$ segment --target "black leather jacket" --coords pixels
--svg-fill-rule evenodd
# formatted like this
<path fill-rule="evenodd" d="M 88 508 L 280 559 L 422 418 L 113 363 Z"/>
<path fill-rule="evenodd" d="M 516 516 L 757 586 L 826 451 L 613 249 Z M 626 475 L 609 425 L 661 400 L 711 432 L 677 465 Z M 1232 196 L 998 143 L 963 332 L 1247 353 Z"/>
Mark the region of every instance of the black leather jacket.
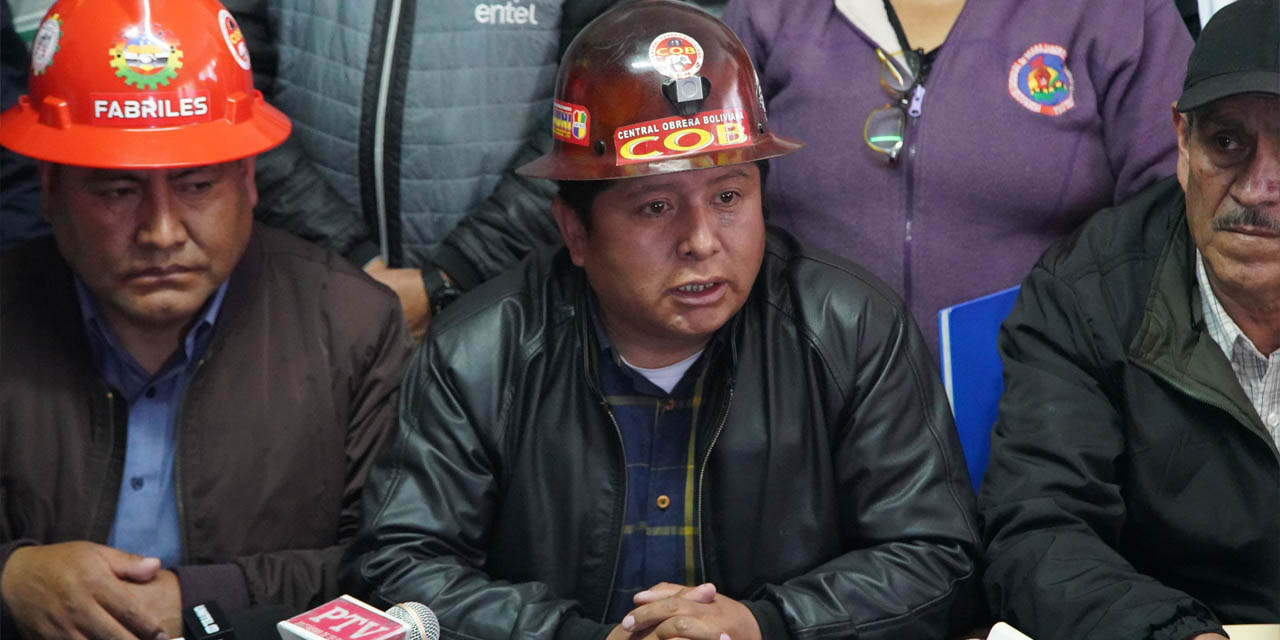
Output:
<path fill-rule="evenodd" d="M 1050 249 L 1022 285 L 1021 295 L 1000 333 L 1006 385 L 980 498 L 987 545 L 986 591 L 995 614 L 1039 640 L 1183 640 L 1199 633 L 1221 632 L 1219 624 L 1276 622 L 1280 615 L 1280 454 L 1226 358 L 1207 330 L 1195 270 L 1195 247 L 1187 227 L 1183 191 L 1173 177 L 1152 185 L 1122 205 L 1097 213 L 1080 231 Z"/>
<path fill-rule="evenodd" d="M 803 248 L 789 235 L 771 230 L 760 274 L 744 307 L 724 328 L 724 347 L 710 355 L 706 402 L 696 433 L 696 510 L 701 532 L 701 578 L 751 608 L 766 638 L 941 638 L 972 610 L 977 537 L 967 474 L 945 396 L 919 332 L 898 298 L 869 274 L 839 258 Z M 447 636 L 473 638 L 603 638 L 613 625 L 602 624 L 618 558 L 627 482 L 619 432 L 598 385 L 593 356 L 599 352 L 589 318 L 587 280 L 564 252 L 542 252 L 446 310 L 411 363 L 403 383 L 399 427 L 370 476 L 360 534 L 343 567 L 347 587 L 373 600 L 421 600 L 436 611 Z"/>

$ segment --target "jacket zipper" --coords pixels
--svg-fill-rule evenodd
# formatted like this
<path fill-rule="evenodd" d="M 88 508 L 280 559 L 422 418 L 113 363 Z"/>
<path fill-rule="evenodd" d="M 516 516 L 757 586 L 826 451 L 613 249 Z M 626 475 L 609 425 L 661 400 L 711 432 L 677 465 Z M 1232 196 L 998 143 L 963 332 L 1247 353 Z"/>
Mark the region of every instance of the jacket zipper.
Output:
<path fill-rule="evenodd" d="M 622 458 L 623 466 L 623 497 L 621 515 L 622 520 L 625 520 L 629 490 L 629 479 L 626 470 L 626 460 L 622 434 L 616 419 L 610 408 L 606 399 L 603 394 L 599 394 L 600 401 L 614 428 L 617 439 L 618 448 Z M 615 521 L 617 537 L 613 559 L 611 576 L 601 617 L 600 622 L 605 624 L 609 612 L 615 584 L 623 539 L 623 533 L 621 523 Z"/>
<path fill-rule="evenodd" d="M 1166 381 L 1176 389 L 1188 396 L 1207 405 L 1224 410 L 1230 415 L 1238 419 L 1242 416 L 1236 416 L 1235 407 L 1224 405 L 1185 386 L 1182 382 L 1164 374 L 1156 368 L 1140 362 L 1140 366 L 1160 379 Z M 1242 424 L 1248 432 L 1265 441 L 1277 462 L 1280 463 L 1280 450 L 1265 428 L 1260 432 L 1245 419 Z"/>
<path fill-rule="evenodd" d="M 903 268 L 903 297 L 909 308 L 913 304 L 912 251 L 912 226 L 914 215 L 914 167 L 917 150 L 916 140 L 918 133 L 914 131 L 919 128 L 917 121 L 922 115 L 922 103 L 925 93 L 923 77 L 912 92 L 909 105 L 907 121 L 904 126 L 910 131 L 903 133 L 909 142 L 904 163 L 906 191 L 905 196 L 905 210 Z"/>
<path fill-rule="evenodd" d="M 115 400 L 115 394 L 109 386 L 105 394 L 107 405 L 108 435 L 113 450 L 115 446 L 116 419 Z M 97 540 L 95 529 L 102 517 L 102 493 L 100 493 L 97 507 L 94 511 L 94 515 L 89 524 L 90 530 L 86 536 L 86 540 Z M 118 505 L 120 487 L 117 479 L 115 490 L 117 494 L 116 501 Z M 110 534 L 110 524 L 106 534 L 101 539 L 105 541 Z M 112 460 L 114 457 L 113 453 L 108 455 L 108 460 Z M 109 480 L 111 472 L 109 466 L 107 472 Z M 123 465 L 121 465 L 121 475 L 123 475 Z"/>
<path fill-rule="evenodd" d="M 184 564 L 190 561 L 189 527 L 187 525 L 183 500 L 182 482 L 181 447 L 182 434 L 181 423 L 186 401 L 186 396 L 198 372 L 206 361 L 206 357 L 202 356 L 197 362 L 191 373 L 181 399 L 177 408 L 174 430 L 174 460 L 173 479 L 177 516 L 180 527 L 180 536 L 182 543 L 181 556 Z"/>
<path fill-rule="evenodd" d="M 391 264 L 387 214 L 385 167 L 386 125 L 386 115 L 388 107 L 391 79 L 401 12 L 402 0 L 392 0 L 387 26 L 385 45 L 380 73 L 375 111 L 376 115 L 374 128 L 373 159 L 375 201 L 381 256 L 390 266 L 402 266 L 397 264 Z"/>
<path fill-rule="evenodd" d="M 703 513 L 702 514 L 704 481 L 706 468 L 712 451 L 727 421 L 727 417 L 734 394 L 734 387 L 731 382 L 729 389 L 729 394 L 720 422 L 704 455 L 699 474 L 697 490 L 697 517 L 699 556 L 699 566 L 702 581 L 708 580 L 705 559 L 705 537 L 702 533 Z"/>

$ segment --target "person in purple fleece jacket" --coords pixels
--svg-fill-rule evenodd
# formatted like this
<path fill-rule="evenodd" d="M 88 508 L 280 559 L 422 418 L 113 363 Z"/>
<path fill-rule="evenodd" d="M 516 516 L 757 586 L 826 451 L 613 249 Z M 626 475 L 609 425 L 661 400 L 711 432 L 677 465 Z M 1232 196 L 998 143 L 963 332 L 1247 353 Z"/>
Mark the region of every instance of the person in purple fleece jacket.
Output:
<path fill-rule="evenodd" d="M 1069 233 L 1093 212 L 1120 201 L 1174 171 L 1176 139 L 1165 125 L 1170 104 L 1177 98 L 1192 40 L 1169 0 L 1054 2 L 1050 0 L 885 0 L 731 0 L 724 20 L 737 32 L 756 63 L 771 122 L 809 143 L 803 152 L 772 162 L 765 192 L 771 220 L 809 242 L 864 265 L 902 294 L 921 326 L 933 326 L 939 309 L 1018 284 L 1048 243 Z M 864 142 L 864 125 L 870 113 L 891 104 L 878 118 L 900 118 L 904 124 L 895 161 Z M 903 50 L 922 50 L 920 71 L 903 73 L 901 94 L 886 90 L 879 79 L 886 70 L 876 48 L 890 55 Z M 877 119 L 870 133 L 898 133 Z M 936 331 L 924 332 L 936 355 Z"/>

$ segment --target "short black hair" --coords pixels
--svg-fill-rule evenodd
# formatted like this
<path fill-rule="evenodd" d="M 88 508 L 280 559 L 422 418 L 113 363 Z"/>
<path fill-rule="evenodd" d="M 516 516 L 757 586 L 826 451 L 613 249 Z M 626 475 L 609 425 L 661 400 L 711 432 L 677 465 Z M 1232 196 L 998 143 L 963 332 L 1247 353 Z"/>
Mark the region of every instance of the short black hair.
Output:
<path fill-rule="evenodd" d="M 559 190 L 559 196 L 573 211 L 586 231 L 591 232 L 591 213 L 594 201 L 598 195 L 612 186 L 615 180 L 561 180 L 557 182 Z M 762 191 L 768 171 L 768 160 L 758 160 L 753 163 L 758 167 L 760 178 L 760 183 Z"/>
<path fill-rule="evenodd" d="M 580 181 L 558 180 L 559 196 L 573 211 L 587 233 L 591 231 L 591 209 L 597 196 L 611 186 L 614 180 L 590 180 Z"/>

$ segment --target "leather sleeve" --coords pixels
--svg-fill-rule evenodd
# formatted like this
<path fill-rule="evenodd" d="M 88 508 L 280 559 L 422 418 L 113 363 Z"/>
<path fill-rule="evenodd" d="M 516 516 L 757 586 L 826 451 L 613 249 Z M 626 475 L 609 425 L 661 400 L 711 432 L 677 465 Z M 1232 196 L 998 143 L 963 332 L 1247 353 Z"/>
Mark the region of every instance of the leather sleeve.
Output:
<path fill-rule="evenodd" d="M 344 564 L 343 587 L 380 607 L 408 598 L 427 601 L 443 622 L 484 617 L 486 611 L 501 612 L 502 619 L 518 619 L 521 638 L 605 638 L 610 627 L 581 618 L 579 603 L 555 597 L 547 586 L 538 582 L 515 583 L 493 579 L 484 572 L 486 535 L 497 513 L 500 489 L 493 444 L 473 423 L 451 382 L 438 368 L 436 345 L 429 335 L 406 370 L 397 431 L 371 474 L 366 491 L 363 527 Z M 500 637 L 508 637 L 512 629 L 503 629 Z"/>
<path fill-rule="evenodd" d="M 1025 280 L 1017 303 L 1001 329 L 1000 348 L 1004 366 L 1005 389 L 992 439 L 991 463 L 984 478 L 979 500 L 986 544 L 985 590 L 994 614 L 1040 640 L 1149 638 L 1160 640 L 1182 640 L 1200 632 L 1222 631 L 1209 609 L 1186 594 L 1138 572 L 1117 550 L 1126 518 L 1126 504 L 1121 489 L 1122 459 L 1125 453 L 1123 418 L 1108 395 L 1123 386 L 1108 377 L 1104 354 L 1126 354 L 1128 348 L 1104 318 L 1091 318 L 1079 301 L 1104 295 L 1063 280 L 1041 265 Z"/>
<path fill-rule="evenodd" d="M 461 220 L 447 236 L 431 260 L 453 279 L 458 289 L 466 291 L 512 267 L 536 247 L 560 243 L 559 232 L 551 215 L 549 203 L 557 190 L 554 182 L 520 176 L 515 173 L 516 168 L 540 156 L 551 148 L 551 142 L 548 127 L 538 125 L 536 136 L 525 145 L 487 200 Z"/>
<path fill-rule="evenodd" d="M 904 306 L 896 302 L 877 303 L 874 299 L 864 306 L 843 308 L 828 304 L 820 336 L 837 377 L 852 376 L 841 423 L 834 427 L 833 466 L 845 498 L 839 506 L 841 536 L 849 550 L 799 576 L 764 588 L 764 599 L 777 605 L 792 638 L 855 637 L 861 640 L 951 637 L 972 625 L 981 611 L 977 565 L 979 547 L 974 498 L 947 400 L 928 349 Z"/>

